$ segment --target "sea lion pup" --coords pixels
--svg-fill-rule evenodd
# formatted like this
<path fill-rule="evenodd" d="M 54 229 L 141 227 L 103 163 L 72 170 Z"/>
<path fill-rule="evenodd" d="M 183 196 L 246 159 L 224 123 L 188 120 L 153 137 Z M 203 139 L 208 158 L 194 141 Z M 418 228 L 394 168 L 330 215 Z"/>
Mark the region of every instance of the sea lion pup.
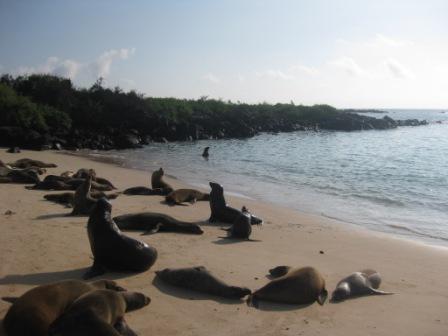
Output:
<path fill-rule="evenodd" d="M 109 289 L 117 291 L 123 291 L 124 289 L 117 285 L 114 281 L 108 280 L 101 280 L 90 283 L 78 280 L 65 280 L 36 287 L 28 291 L 18 298 L 3 298 L 5 301 L 14 302 L 4 317 L 3 324 L 4 328 L 8 336 L 47 336 L 49 325 L 64 312 L 69 305 L 84 293 L 97 289 Z"/>
<path fill-rule="evenodd" d="M 189 202 L 193 204 L 197 201 L 207 201 L 210 199 L 210 195 L 193 189 L 178 189 L 169 193 L 165 198 L 166 202 L 171 205 L 180 204 L 184 202 Z"/>
<path fill-rule="evenodd" d="M 130 272 L 142 272 L 148 270 L 155 262 L 157 258 L 157 250 L 143 242 L 126 236 L 119 229 L 111 217 L 112 206 L 105 198 L 101 198 L 93 208 L 88 221 L 87 228 L 89 240 L 94 260 L 93 264 L 89 271 L 84 275 L 84 279 L 88 279 L 103 274 L 107 271 Z"/>
<path fill-rule="evenodd" d="M 337 302 L 342 301 L 349 298 L 360 296 L 369 295 L 390 295 L 395 293 L 385 292 L 378 289 L 381 283 L 381 278 L 380 274 L 376 271 L 371 269 L 367 269 L 360 272 L 355 272 L 340 281 L 337 285 L 335 289 L 332 294 L 331 302 Z"/>
<path fill-rule="evenodd" d="M 133 292 L 117 292 L 105 289 L 100 289 L 85 293 L 74 301 L 62 315 L 53 322 L 49 329 L 49 336 L 74 336 L 78 335 L 89 336 L 101 336 L 136 335 L 127 325 L 124 318 L 125 313 L 134 310 L 142 308 L 150 303 L 150 298 L 141 293 Z"/>
<path fill-rule="evenodd" d="M 151 181 L 152 189 L 161 189 L 165 192 L 165 196 L 174 190 L 169 184 L 165 182 L 162 178 L 164 174 L 164 171 L 161 167 L 160 169 L 153 172 L 151 177 Z"/>
<path fill-rule="evenodd" d="M 247 301 L 248 305 L 253 305 L 254 307 L 258 307 L 258 301 L 263 300 L 291 304 L 309 304 L 316 301 L 323 306 L 328 294 L 325 288 L 325 281 L 319 272 L 312 267 L 305 267 L 303 268 L 289 270 L 286 274 L 271 281 L 263 287 L 251 294 Z"/>
<path fill-rule="evenodd" d="M 115 217 L 113 219 L 117 225 L 122 230 L 143 230 L 147 233 L 155 233 L 161 231 L 178 232 L 198 234 L 203 234 L 203 231 L 197 223 L 193 223 L 180 221 L 168 215 L 159 213 L 147 212 L 141 212 L 143 213 L 127 214 Z"/>
<path fill-rule="evenodd" d="M 214 276 L 203 266 L 197 267 L 173 269 L 168 268 L 160 271 L 155 271 L 158 278 L 171 285 L 204 293 L 227 298 L 232 299 L 240 299 L 245 296 L 251 294 L 250 289 L 243 287 L 230 286 Z"/>
<path fill-rule="evenodd" d="M 70 215 L 74 216 L 77 215 L 89 215 L 93 207 L 97 201 L 97 199 L 94 199 L 90 194 L 91 189 L 92 177 L 88 176 L 85 180 L 83 184 L 79 186 L 75 193 L 73 201 L 73 210 Z"/>
<path fill-rule="evenodd" d="M 23 158 L 25 159 L 20 159 L 14 162 L 8 164 L 12 167 L 17 168 L 28 168 L 32 167 L 45 168 L 52 168 L 57 167 L 57 165 L 52 163 L 45 163 L 41 161 L 27 158 Z"/>
<path fill-rule="evenodd" d="M 251 224 L 261 224 L 262 220 L 248 212 L 247 208 L 243 207 L 243 211 L 238 210 L 227 205 L 224 196 L 224 191 L 222 186 L 218 183 L 210 182 L 211 191 L 210 196 L 210 201 L 211 215 L 209 219 L 211 223 L 220 221 L 221 222 L 233 224 L 235 220 L 243 214 L 247 214 L 250 216 L 250 220 Z"/>
<path fill-rule="evenodd" d="M 53 202 L 71 207 L 74 203 L 74 199 L 75 193 L 73 192 L 65 192 L 63 193 L 59 193 L 45 194 L 43 197 L 47 200 Z M 91 190 L 90 195 L 92 198 L 97 200 L 103 197 L 107 198 L 109 200 L 117 198 L 120 195 L 117 193 L 111 193 L 107 194 L 101 191 L 99 191 Z"/>
<path fill-rule="evenodd" d="M 207 158 L 209 157 L 209 148 L 211 147 L 205 147 L 202 154 L 202 157 Z"/>

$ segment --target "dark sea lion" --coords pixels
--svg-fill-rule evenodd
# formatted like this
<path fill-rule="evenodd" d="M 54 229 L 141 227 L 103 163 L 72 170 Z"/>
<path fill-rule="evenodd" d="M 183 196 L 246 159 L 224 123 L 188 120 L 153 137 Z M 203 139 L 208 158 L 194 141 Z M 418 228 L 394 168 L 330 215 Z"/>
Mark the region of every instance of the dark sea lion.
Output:
<path fill-rule="evenodd" d="M 236 219 L 241 217 L 242 214 L 249 214 L 251 224 L 261 224 L 262 220 L 254 216 L 249 212 L 248 212 L 247 208 L 243 207 L 244 212 L 234 208 L 227 205 L 224 196 L 224 191 L 222 186 L 217 183 L 210 182 L 211 191 L 210 196 L 210 201 L 211 215 L 208 222 L 221 222 L 233 224 Z"/>
<path fill-rule="evenodd" d="M 378 289 L 381 283 L 381 276 L 376 270 L 367 269 L 360 272 L 355 272 L 340 281 L 337 285 L 335 290 L 333 291 L 331 301 L 334 302 L 342 301 L 349 298 L 368 295 L 390 295 L 395 293 L 385 292 Z"/>
<path fill-rule="evenodd" d="M 203 231 L 197 223 L 193 223 L 180 221 L 168 215 L 159 213 L 147 212 L 141 212 L 143 213 L 129 214 L 114 217 L 113 219 L 117 225 L 122 230 L 143 230 L 148 233 L 154 233 L 160 231 L 180 232 L 198 234 L 203 234 Z"/>
<path fill-rule="evenodd" d="M 21 153 L 21 151 L 19 147 L 11 147 L 6 151 L 9 153 Z"/>
<path fill-rule="evenodd" d="M 153 172 L 152 174 L 151 181 L 152 189 L 162 189 L 168 193 L 174 190 L 169 184 L 164 181 L 163 180 L 164 171 L 161 167 L 160 169 Z"/>
<path fill-rule="evenodd" d="M 209 148 L 211 147 L 205 147 L 202 154 L 202 157 L 207 158 L 209 157 Z"/>
<path fill-rule="evenodd" d="M 101 185 L 105 185 L 110 187 L 112 189 L 116 189 L 114 185 L 108 180 L 104 178 L 100 177 L 98 177 L 96 172 L 94 169 L 80 168 L 74 175 L 73 173 L 73 178 L 79 178 L 84 179 L 88 177 L 86 176 L 92 176 L 92 181 L 93 181 Z"/>
<path fill-rule="evenodd" d="M 171 285 L 200 292 L 231 299 L 239 299 L 251 293 L 251 291 L 247 288 L 242 287 L 230 286 L 218 279 L 213 275 L 203 266 L 197 267 L 173 269 L 168 268 L 161 271 L 155 271 L 158 278 Z"/>
<path fill-rule="evenodd" d="M 57 167 L 57 165 L 52 163 L 45 163 L 41 161 L 27 158 L 23 158 L 25 159 L 20 159 L 14 162 L 8 164 L 12 167 L 19 168 L 28 168 L 32 167 L 47 168 L 52 168 Z"/>
<path fill-rule="evenodd" d="M 19 170 L 13 169 L 5 176 L 10 179 L 12 183 L 21 183 L 26 184 L 35 183 L 39 183 L 40 181 L 39 177 L 35 171 L 31 170 L 27 170 L 27 171 L 23 170 Z"/>
<path fill-rule="evenodd" d="M 179 204 L 186 202 L 194 203 L 197 201 L 209 201 L 210 197 L 210 195 L 193 189 L 178 189 L 169 193 L 165 198 L 166 202 L 172 205 Z"/>
<path fill-rule="evenodd" d="M 18 298 L 2 298 L 6 301 L 13 302 L 13 304 L 5 315 L 3 322 L 3 326 L 8 336 L 47 336 L 49 325 L 54 321 L 63 313 L 72 302 L 85 293 L 97 289 L 109 289 L 117 291 L 124 290 L 113 281 L 109 280 L 101 280 L 90 283 L 78 280 L 65 280 L 62 281 L 36 287 L 28 291 Z"/>
<path fill-rule="evenodd" d="M 62 193 L 58 193 L 46 194 L 43 196 L 46 200 L 60 204 L 68 206 L 73 206 L 75 193 L 73 192 L 66 192 Z M 117 198 L 119 195 L 119 193 L 111 193 L 107 194 L 101 191 L 99 191 L 91 190 L 90 195 L 92 198 L 97 200 L 103 197 L 107 198 L 109 200 Z"/>
<path fill-rule="evenodd" d="M 84 294 L 75 300 L 62 315 L 53 322 L 49 329 L 49 336 L 75 336 L 79 335 L 88 336 L 107 336 L 130 335 L 136 335 L 127 325 L 124 318 L 126 312 L 142 308 L 150 303 L 150 298 L 141 293 L 133 292 L 120 292 L 104 289 L 99 289 Z"/>
<path fill-rule="evenodd" d="M 241 213 L 234 221 L 231 227 L 227 229 L 223 229 L 228 232 L 228 237 L 225 238 L 230 238 L 243 239 L 250 240 L 250 236 L 252 232 L 252 226 L 250 218 L 250 215 L 246 213 Z"/>
<path fill-rule="evenodd" d="M 269 270 L 270 276 L 273 278 L 277 278 L 282 276 L 288 273 L 291 268 L 290 266 L 278 266 Z"/>
<path fill-rule="evenodd" d="M 248 300 L 248 304 L 258 307 L 258 301 L 261 300 L 291 304 L 309 304 L 316 301 L 323 306 L 328 294 L 325 288 L 325 281 L 319 272 L 315 269 L 311 267 L 306 267 L 302 268 L 289 270 L 286 274 L 271 281 L 263 287 L 252 293 Z"/>
<path fill-rule="evenodd" d="M 88 176 L 85 180 L 83 184 L 79 186 L 75 193 L 73 201 L 73 210 L 71 213 L 72 216 L 81 215 L 89 215 L 94 205 L 96 204 L 97 200 L 93 198 L 90 194 L 91 189 L 92 177 Z"/>
<path fill-rule="evenodd" d="M 166 195 L 169 191 L 163 189 L 157 188 L 159 189 L 153 189 L 146 187 L 142 186 L 138 186 L 136 187 L 132 187 L 127 189 L 123 191 L 124 194 L 129 195 Z"/>
<path fill-rule="evenodd" d="M 91 248 L 94 259 L 94 263 L 90 269 L 83 277 L 86 279 L 103 274 L 107 271 L 130 272 L 142 272 L 147 270 L 154 264 L 157 258 L 157 250 L 143 242 L 126 236 L 122 233 L 111 217 L 112 206 L 105 198 L 101 198 L 94 206 L 89 218 L 87 226 L 88 235 Z"/>

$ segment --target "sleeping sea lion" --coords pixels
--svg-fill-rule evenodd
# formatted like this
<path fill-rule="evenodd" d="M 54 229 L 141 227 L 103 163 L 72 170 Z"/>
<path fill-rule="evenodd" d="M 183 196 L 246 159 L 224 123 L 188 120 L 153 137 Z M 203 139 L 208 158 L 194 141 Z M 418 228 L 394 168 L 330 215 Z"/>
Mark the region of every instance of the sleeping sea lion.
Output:
<path fill-rule="evenodd" d="M 143 230 L 147 233 L 153 233 L 161 231 L 180 232 L 186 233 L 201 234 L 204 232 L 197 223 L 193 223 L 180 221 L 168 215 L 159 213 L 147 212 L 122 215 L 112 218 L 121 230 Z"/>
<path fill-rule="evenodd" d="M 136 335 L 127 325 L 124 318 L 126 312 L 142 308 L 150 303 L 150 298 L 141 293 L 133 292 L 117 292 L 105 289 L 99 289 L 84 294 L 75 300 L 62 315 L 53 322 L 49 329 L 49 336 L 75 336 L 79 335 L 88 336 L 107 336 L 130 335 Z"/>
<path fill-rule="evenodd" d="M 12 167 L 19 168 L 28 168 L 32 167 L 45 168 L 52 168 L 57 167 L 57 165 L 52 163 L 45 163 L 41 161 L 27 158 L 23 158 L 25 159 L 20 159 L 14 162 L 8 164 Z"/>
<path fill-rule="evenodd" d="M 211 215 L 209 219 L 211 223 L 219 221 L 221 222 L 233 224 L 235 220 L 243 214 L 249 214 L 251 224 L 261 224 L 262 220 L 248 212 L 247 208 L 243 207 L 243 211 L 238 210 L 227 205 L 224 196 L 224 191 L 222 186 L 214 182 L 210 182 L 211 191 L 210 196 L 210 201 Z"/>
<path fill-rule="evenodd" d="M 242 287 L 230 286 L 218 279 L 213 275 L 203 266 L 197 267 L 173 269 L 168 268 L 161 271 L 155 271 L 158 278 L 171 285 L 188 289 L 217 296 L 233 299 L 239 299 L 251 293 L 251 291 L 247 288 Z"/>
<path fill-rule="evenodd" d="M 171 186 L 162 179 L 164 174 L 164 171 L 161 167 L 160 169 L 153 172 L 152 174 L 151 181 L 152 189 L 163 189 L 167 194 L 174 190 Z"/>
<path fill-rule="evenodd" d="M 132 187 L 125 190 L 122 192 L 126 195 L 161 195 L 161 196 L 165 195 L 169 192 L 161 188 L 156 189 L 152 189 L 147 187 L 142 186 L 138 186 L 136 187 Z"/>
<path fill-rule="evenodd" d="M 28 291 L 18 298 L 2 298 L 6 301 L 13 302 L 13 304 L 5 315 L 3 322 L 3 326 L 8 336 L 47 336 L 50 324 L 60 316 L 72 302 L 85 293 L 97 289 L 110 289 L 116 291 L 123 291 L 123 289 L 111 280 L 101 280 L 90 283 L 78 280 L 66 280 L 36 287 Z"/>
<path fill-rule="evenodd" d="M 143 272 L 150 268 L 155 262 L 157 258 L 157 250 L 143 242 L 126 236 L 119 229 L 111 217 L 112 206 L 105 198 L 101 198 L 92 209 L 87 226 L 88 235 L 91 248 L 94 259 L 94 263 L 90 269 L 83 277 L 86 279 L 103 274 L 107 271 L 130 272 Z"/>
<path fill-rule="evenodd" d="M 178 189 L 169 193 L 165 198 L 166 202 L 171 205 L 180 204 L 184 202 L 187 202 L 194 203 L 197 201 L 207 201 L 210 199 L 210 195 L 193 189 Z"/>
<path fill-rule="evenodd" d="M 319 272 L 312 267 L 306 267 L 302 268 L 289 270 L 286 274 L 271 281 L 263 287 L 252 293 L 247 302 L 251 305 L 258 307 L 258 301 L 263 300 L 291 304 L 309 304 L 316 301 L 323 306 L 328 294 L 325 288 L 325 281 Z"/>
<path fill-rule="evenodd" d="M 367 269 L 360 272 L 355 272 L 340 281 L 337 285 L 335 290 L 333 291 L 331 301 L 334 302 L 342 301 L 349 298 L 354 297 L 368 295 L 390 295 L 395 293 L 385 292 L 378 289 L 381 283 L 381 278 L 380 274 L 376 271 L 371 269 Z"/>
<path fill-rule="evenodd" d="M 63 193 L 59 193 L 45 194 L 43 197 L 47 200 L 53 202 L 71 207 L 74 203 L 74 199 L 75 193 L 73 192 L 65 192 Z M 107 194 L 101 191 L 99 191 L 91 190 L 90 195 L 92 198 L 97 200 L 103 197 L 107 198 L 109 200 L 117 198 L 119 195 L 119 193 L 111 193 Z"/>
<path fill-rule="evenodd" d="M 95 205 L 98 200 L 91 197 L 90 193 L 91 189 L 92 177 L 88 176 L 85 180 L 83 184 L 76 190 L 73 201 L 73 210 L 71 213 L 72 216 L 81 215 L 89 215 L 94 205 Z"/>

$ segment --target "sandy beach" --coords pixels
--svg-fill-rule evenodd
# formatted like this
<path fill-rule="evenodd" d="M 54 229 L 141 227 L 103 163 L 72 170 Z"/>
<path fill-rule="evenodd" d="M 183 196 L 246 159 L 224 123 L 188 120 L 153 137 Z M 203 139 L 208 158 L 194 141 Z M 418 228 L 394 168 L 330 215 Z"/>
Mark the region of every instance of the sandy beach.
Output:
<path fill-rule="evenodd" d="M 220 239 L 225 234 L 219 226 L 206 223 L 210 213 L 208 202 L 198 202 L 192 205 L 170 207 L 163 203 L 161 196 L 132 196 L 120 195 L 113 203 L 113 215 L 145 211 L 163 212 L 185 221 L 202 221 L 205 233 L 199 236 L 175 233 L 160 233 L 142 236 L 139 232 L 126 233 L 144 241 L 158 249 L 159 258 L 149 271 L 138 274 L 122 274 L 108 273 L 104 278 L 115 279 L 128 290 L 142 291 L 153 299 L 147 308 L 127 314 L 128 324 L 140 335 L 389 335 L 446 335 L 448 331 L 448 285 L 447 250 L 368 231 L 358 227 L 252 200 L 226 196 L 227 202 L 234 207 L 245 205 L 255 214 L 264 219 L 264 226 L 253 228 L 251 238 L 258 241 L 236 241 Z M 79 279 L 92 262 L 86 230 L 87 217 L 65 217 L 72 210 L 42 199 L 49 191 L 27 190 L 22 184 L 0 184 L 0 210 L 1 224 L 0 247 L 0 296 L 18 296 L 37 285 L 70 278 Z M 256 290 L 269 281 L 266 276 L 268 269 L 278 265 L 313 266 L 323 274 L 330 294 L 339 280 L 351 273 L 366 268 L 374 268 L 382 274 L 383 282 L 380 289 L 398 294 L 390 296 L 376 296 L 353 299 L 338 304 L 326 303 L 323 307 L 317 304 L 301 307 L 261 302 L 259 309 L 247 306 L 244 301 L 231 301 L 174 288 L 154 280 L 155 271 L 169 267 L 185 267 L 203 265 L 227 283 Z M 133 186 L 150 185 L 150 172 L 139 171 L 51 151 L 39 152 L 23 151 L 19 154 L 9 154 L 0 149 L 0 161 L 9 162 L 26 157 L 58 164 L 57 168 L 48 169 L 48 174 L 58 174 L 67 170 L 75 171 L 80 168 L 94 168 L 99 176 L 110 179 L 120 191 Z M 0 319 L 4 316 L 10 304 L 0 301 Z M 177 188 L 186 185 L 176 179 L 166 179 Z M 163 167 L 169 175 L 169 167 Z M 9 209 L 13 215 L 5 214 Z"/>

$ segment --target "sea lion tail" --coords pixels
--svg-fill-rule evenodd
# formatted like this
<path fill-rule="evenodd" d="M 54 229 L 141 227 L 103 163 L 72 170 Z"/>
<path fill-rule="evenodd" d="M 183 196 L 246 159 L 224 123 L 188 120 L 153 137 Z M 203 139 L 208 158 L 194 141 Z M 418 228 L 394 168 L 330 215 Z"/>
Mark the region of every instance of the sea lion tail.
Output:
<path fill-rule="evenodd" d="M 12 303 L 12 304 L 16 302 L 17 301 L 19 297 L 2 297 L 2 300 L 6 302 Z"/>

